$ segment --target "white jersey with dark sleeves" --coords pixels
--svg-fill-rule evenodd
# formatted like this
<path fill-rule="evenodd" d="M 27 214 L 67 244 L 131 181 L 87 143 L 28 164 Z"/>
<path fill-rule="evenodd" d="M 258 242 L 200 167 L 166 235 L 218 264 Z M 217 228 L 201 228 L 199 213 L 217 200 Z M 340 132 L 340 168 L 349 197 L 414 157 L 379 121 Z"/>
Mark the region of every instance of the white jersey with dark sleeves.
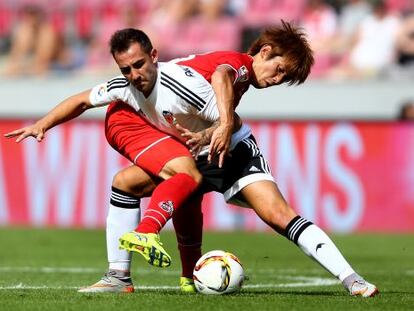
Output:
<path fill-rule="evenodd" d="M 103 106 L 115 101 L 123 101 L 141 113 L 154 125 L 161 130 L 170 134 L 180 139 L 183 139 L 175 126 L 177 123 L 193 132 L 197 132 L 206 129 L 219 119 L 219 115 L 214 91 L 208 81 L 201 75 L 190 68 L 171 63 L 158 63 L 158 69 L 157 80 L 153 89 L 150 95 L 146 97 L 126 79 L 122 76 L 118 76 L 104 83 L 98 85 L 92 88 L 89 98 L 93 106 Z M 241 140 L 249 136 L 251 132 L 249 126 L 243 126 L 233 137 L 231 146 L 234 146 Z"/>

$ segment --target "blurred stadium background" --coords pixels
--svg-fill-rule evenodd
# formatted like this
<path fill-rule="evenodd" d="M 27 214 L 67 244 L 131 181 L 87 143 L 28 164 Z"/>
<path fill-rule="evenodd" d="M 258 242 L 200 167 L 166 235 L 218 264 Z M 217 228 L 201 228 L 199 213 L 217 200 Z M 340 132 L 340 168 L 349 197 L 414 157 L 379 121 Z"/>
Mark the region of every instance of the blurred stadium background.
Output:
<path fill-rule="evenodd" d="M 309 81 L 298 87 L 277 87 L 259 91 L 251 89 L 243 99 L 238 112 L 252 127 L 262 149 L 271 164 L 278 184 L 299 213 L 332 232 L 414 232 L 414 128 L 409 119 L 414 117 L 413 108 L 402 109 L 404 104 L 414 104 L 414 1 L 404 0 L 336 0 L 109 0 L 0 0 L 0 132 L 4 133 L 34 121 L 67 96 L 93 86 L 118 74 L 107 48 L 108 37 L 118 28 L 137 27 L 147 32 L 160 52 L 162 60 L 215 50 L 244 50 L 264 26 L 276 24 L 282 19 L 294 22 L 305 29 L 315 51 L 316 61 Z M 15 226 L 100 228 L 104 226 L 111 179 L 116 170 L 129 164 L 112 151 L 105 141 L 102 120 L 106 109 L 97 109 L 77 120 L 51 130 L 41 145 L 30 139 L 18 145 L 3 138 L 0 142 L 0 226 Z M 248 210 L 225 205 L 220 195 L 212 194 L 204 200 L 205 228 L 212 230 L 246 229 L 260 231 L 269 229 Z"/>

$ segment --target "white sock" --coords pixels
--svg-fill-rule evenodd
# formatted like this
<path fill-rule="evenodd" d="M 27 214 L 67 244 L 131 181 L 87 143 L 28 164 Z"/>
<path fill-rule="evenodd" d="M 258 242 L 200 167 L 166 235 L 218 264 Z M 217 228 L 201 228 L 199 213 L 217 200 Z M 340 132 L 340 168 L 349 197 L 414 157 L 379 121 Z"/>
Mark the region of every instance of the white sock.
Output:
<path fill-rule="evenodd" d="M 289 223 L 286 229 L 286 236 L 300 247 L 307 255 L 311 257 L 342 282 L 347 277 L 355 272 L 326 233 L 317 226 L 303 218 L 297 216 Z"/>
<path fill-rule="evenodd" d="M 132 254 L 123 249 L 119 250 L 119 237 L 125 233 L 134 230 L 137 226 L 140 220 L 140 199 L 133 196 L 114 187 L 112 189 L 111 198 L 106 225 L 106 231 L 107 253 L 109 265 L 109 270 L 130 271 L 131 261 Z"/>

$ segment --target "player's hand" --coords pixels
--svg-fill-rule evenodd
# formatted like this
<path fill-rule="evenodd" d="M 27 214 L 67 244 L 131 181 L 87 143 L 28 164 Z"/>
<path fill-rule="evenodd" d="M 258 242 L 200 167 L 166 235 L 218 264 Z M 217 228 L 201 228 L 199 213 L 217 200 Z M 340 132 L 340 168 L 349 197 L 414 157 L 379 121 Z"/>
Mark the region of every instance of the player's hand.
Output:
<path fill-rule="evenodd" d="M 189 148 L 191 153 L 196 160 L 197 160 L 199 154 L 203 147 L 209 144 L 209 138 L 206 134 L 205 131 L 198 132 L 196 133 L 189 130 L 185 128 L 178 124 L 176 124 L 177 131 L 178 130 L 181 134 L 181 136 L 185 139 L 186 143 L 186 144 Z"/>
<path fill-rule="evenodd" d="M 214 156 L 217 155 L 219 156 L 219 161 L 218 166 L 221 168 L 224 162 L 225 157 L 229 154 L 230 145 L 232 133 L 232 127 L 220 124 L 214 131 L 211 139 L 208 157 L 208 161 L 211 162 Z"/>
<path fill-rule="evenodd" d="M 7 138 L 12 138 L 17 137 L 16 142 L 18 143 L 26 138 L 30 136 L 34 137 L 38 142 L 42 141 L 45 135 L 45 130 L 39 126 L 35 124 L 19 129 L 13 131 L 5 134 L 3 135 Z"/>

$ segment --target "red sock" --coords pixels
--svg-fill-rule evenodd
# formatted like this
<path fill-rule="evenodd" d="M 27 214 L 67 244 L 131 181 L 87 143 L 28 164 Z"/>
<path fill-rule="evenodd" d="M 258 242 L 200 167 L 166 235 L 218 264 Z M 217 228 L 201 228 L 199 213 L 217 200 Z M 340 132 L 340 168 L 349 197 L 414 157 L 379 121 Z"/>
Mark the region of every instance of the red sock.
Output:
<path fill-rule="evenodd" d="M 202 196 L 196 196 L 192 195 L 185 203 L 173 216 L 173 222 L 176 233 L 182 268 L 182 277 L 192 278 L 195 265 L 197 261 L 201 256 L 202 233 L 203 221 L 203 216 L 201 206 Z"/>
<path fill-rule="evenodd" d="M 184 173 L 179 173 L 159 184 L 153 192 L 150 202 L 142 220 L 135 231 L 143 233 L 158 233 L 172 216 L 174 211 L 180 207 L 185 201 L 196 189 L 198 185 L 192 177 Z"/>
<path fill-rule="evenodd" d="M 192 279 L 193 277 L 193 271 L 197 261 L 201 256 L 201 244 L 197 244 L 199 245 L 179 245 L 178 248 L 179 249 L 182 268 L 182 272 L 181 276 L 184 277 Z"/>

